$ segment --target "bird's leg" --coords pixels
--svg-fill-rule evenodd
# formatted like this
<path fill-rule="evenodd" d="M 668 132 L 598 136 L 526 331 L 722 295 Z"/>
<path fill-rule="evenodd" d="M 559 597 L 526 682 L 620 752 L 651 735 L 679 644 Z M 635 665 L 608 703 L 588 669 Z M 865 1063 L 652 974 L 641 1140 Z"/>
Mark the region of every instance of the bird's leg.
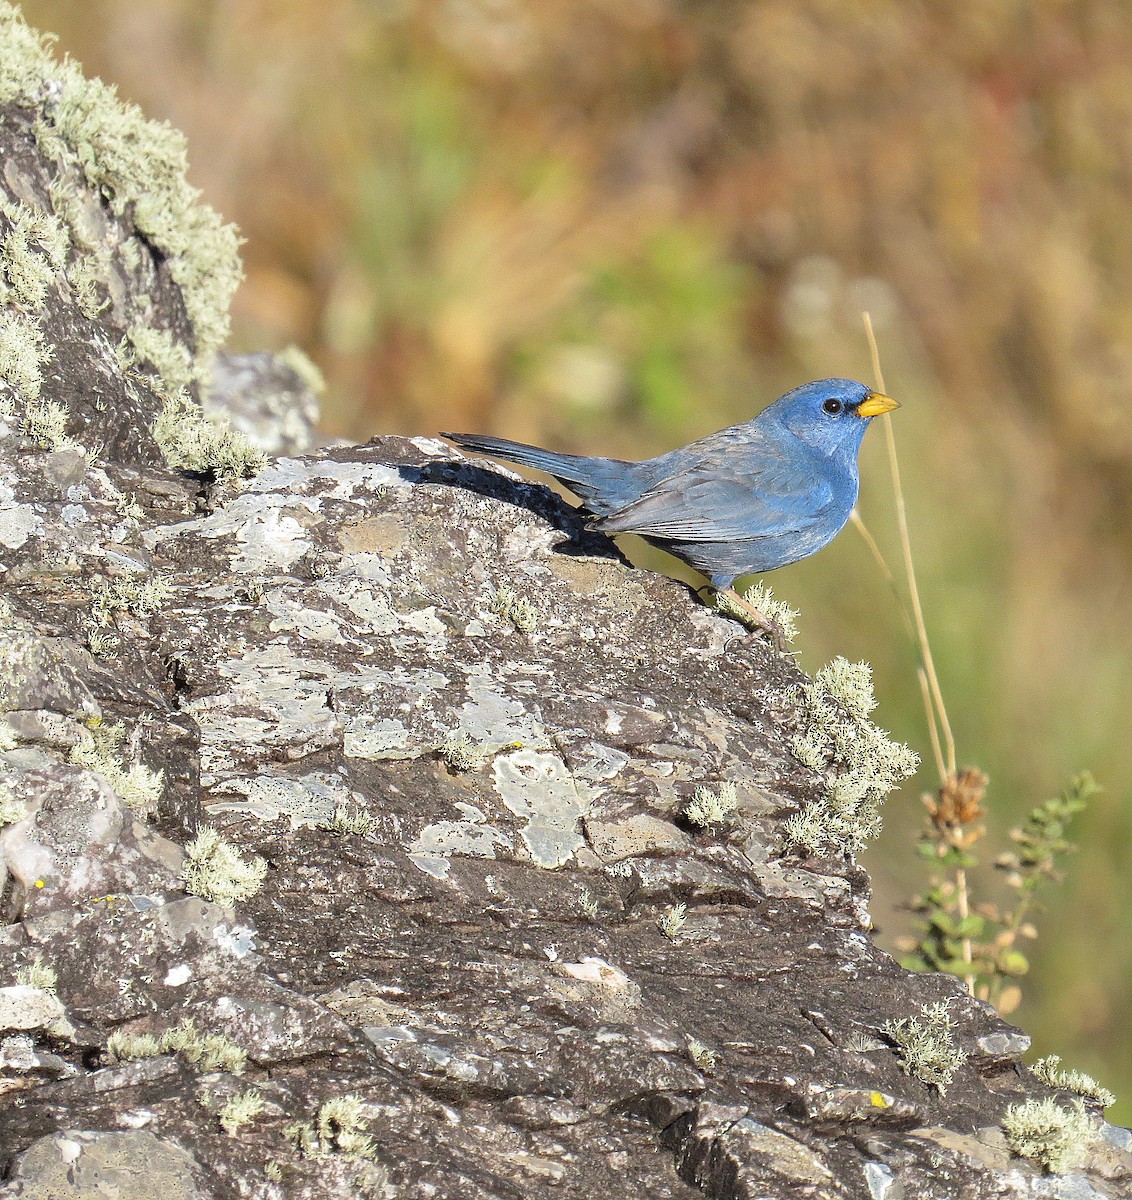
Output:
<path fill-rule="evenodd" d="M 783 654 L 788 653 L 788 644 L 782 629 L 778 623 L 764 614 L 735 590 L 732 586 L 722 587 L 712 584 L 717 600 L 717 607 L 727 615 L 732 615 L 750 628 L 761 630 L 769 635 L 776 649 Z"/>

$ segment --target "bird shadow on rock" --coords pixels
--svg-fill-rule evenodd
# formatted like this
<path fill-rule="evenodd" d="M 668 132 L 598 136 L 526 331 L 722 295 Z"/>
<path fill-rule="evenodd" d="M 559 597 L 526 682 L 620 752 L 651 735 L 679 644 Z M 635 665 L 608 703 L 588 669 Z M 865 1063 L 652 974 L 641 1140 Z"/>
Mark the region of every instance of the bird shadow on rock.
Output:
<path fill-rule="evenodd" d="M 594 557 L 611 559 L 627 566 L 632 565 L 611 538 L 590 528 L 586 511 L 572 506 L 549 486 L 516 478 L 466 460 L 454 460 L 426 462 L 418 466 L 400 465 L 396 468 L 402 477 L 415 484 L 430 484 L 460 488 L 484 497 L 524 509 L 545 521 L 563 534 L 565 539 L 554 546 L 554 552 L 571 557 Z"/>

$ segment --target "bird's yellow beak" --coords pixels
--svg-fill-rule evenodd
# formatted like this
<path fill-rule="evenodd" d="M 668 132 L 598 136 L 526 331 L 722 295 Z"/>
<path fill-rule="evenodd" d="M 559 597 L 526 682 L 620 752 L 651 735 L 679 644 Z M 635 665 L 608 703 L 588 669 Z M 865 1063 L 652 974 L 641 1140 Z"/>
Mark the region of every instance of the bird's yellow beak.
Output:
<path fill-rule="evenodd" d="M 856 409 L 856 415 L 862 418 L 871 418 L 891 411 L 901 406 L 899 402 L 884 394 L 870 390 L 866 398 Z"/>

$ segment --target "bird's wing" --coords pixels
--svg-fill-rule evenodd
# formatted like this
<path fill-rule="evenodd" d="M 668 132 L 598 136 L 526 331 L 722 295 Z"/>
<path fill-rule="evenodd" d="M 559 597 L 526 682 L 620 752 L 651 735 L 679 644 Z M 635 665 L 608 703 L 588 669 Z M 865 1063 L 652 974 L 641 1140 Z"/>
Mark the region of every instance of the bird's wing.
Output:
<path fill-rule="evenodd" d="M 641 496 L 597 522 L 597 527 L 606 532 L 631 532 L 674 541 L 739 541 L 802 531 L 817 522 L 837 500 L 831 482 L 814 469 L 813 461 L 800 461 L 773 444 L 729 448 L 727 455 L 696 456 L 695 460 L 667 477 L 654 482 Z"/>

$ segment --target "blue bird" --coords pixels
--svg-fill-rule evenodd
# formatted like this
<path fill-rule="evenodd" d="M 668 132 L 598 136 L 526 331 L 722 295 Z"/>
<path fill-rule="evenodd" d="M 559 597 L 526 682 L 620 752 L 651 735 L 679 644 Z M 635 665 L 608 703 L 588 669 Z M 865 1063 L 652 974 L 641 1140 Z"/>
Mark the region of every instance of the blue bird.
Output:
<path fill-rule="evenodd" d="M 804 384 L 780 397 L 751 420 L 720 431 L 658 457 L 638 462 L 565 454 L 485 435 L 446 433 L 442 435 L 468 449 L 543 470 L 568 487 L 594 516 L 592 527 L 608 534 L 633 533 L 642 536 L 703 572 L 716 591 L 727 593 L 778 638 L 773 625 L 732 590 L 738 576 L 769 571 L 801 560 L 826 546 L 846 524 L 855 504 L 859 488 L 858 451 L 871 418 L 899 407 L 896 401 L 853 380 L 834 378 Z"/>

